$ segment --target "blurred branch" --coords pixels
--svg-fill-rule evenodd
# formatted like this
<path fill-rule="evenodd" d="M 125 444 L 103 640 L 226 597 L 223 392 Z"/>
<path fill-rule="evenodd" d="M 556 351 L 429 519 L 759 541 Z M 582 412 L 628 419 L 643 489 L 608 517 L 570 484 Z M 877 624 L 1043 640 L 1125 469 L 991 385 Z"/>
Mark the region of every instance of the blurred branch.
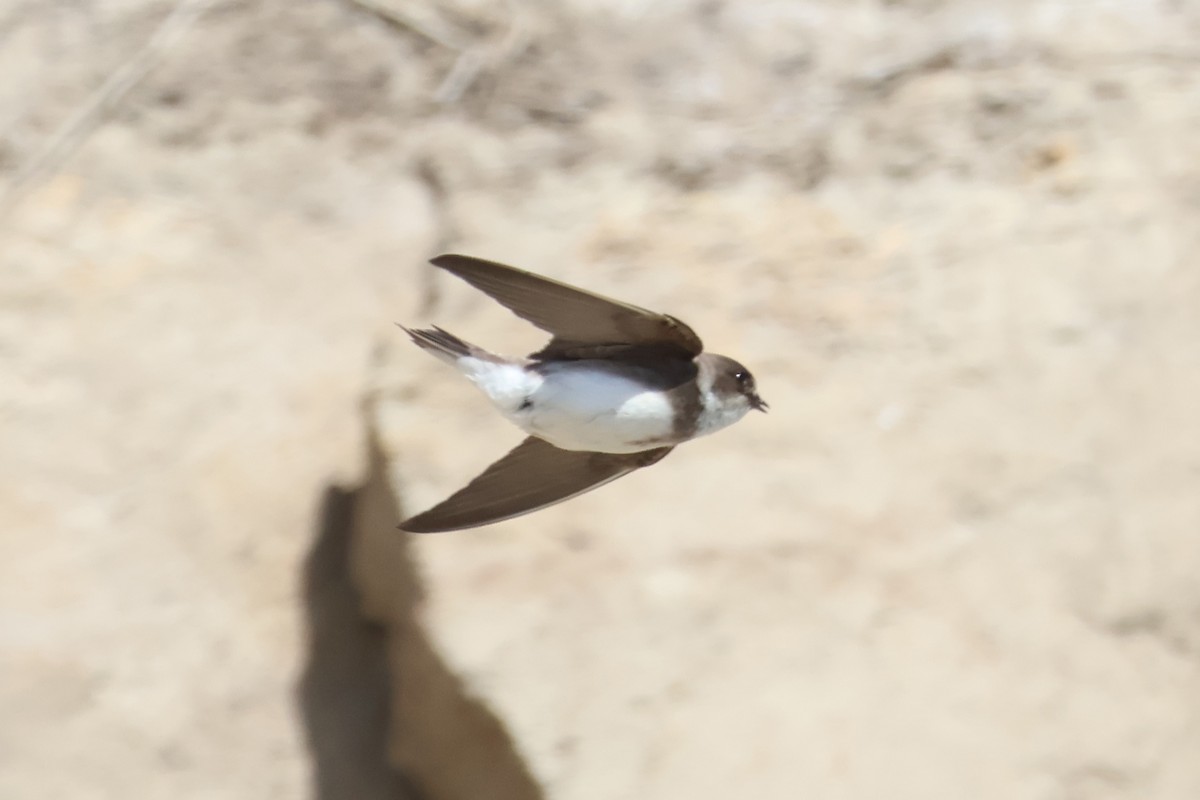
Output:
<path fill-rule="evenodd" d="M 458 101 L 484 73 L 494 71 L 527 46 L 529 39 L 528 30 L 516 6 L 512 2 L 507 3 L 509 25 L 503 39 L 496 45 L 473 45 L 464 34 L 431 13 L 419 13 L 386 0 L 346 0 L 351 4 L 396 28 L 414 33 L 429 41 L 458 53 L 457 59 L 434 93 L 434 100 L 441 105 L 453 104 Z"/>
<path fill-rule="evenodd" d="M 59 170 L 64 162 L 82 145 L 101 122 L 156 65 L 165 51 L 175 44 L 213 0 L 182 0 L 160 24 L 145 45 L 115 70 L 101 86 L 90 95 L 71 117 L 50 136 L 45 145 L 19 168 L 12 180 L 0 196 L 0 222 L 4 221 L 35 186 Z"/>
<path fill-rule="evenodd" d="M 510 23 L 504 38 L 495 46 L 478 46 L 462 52 L 434 95 L 436 102 L 445 105 L 457 102 L 474 83 L 484 71 L 497 71 L 504 63 L 524 50 L 530 39 L 528 29 L 518 11 L 510 5 Z"/>
<path fill-rule="evenodd" d="M 417 175 L 427 190 L 436 223 L 437 236 L 433 248 L 435 253 L 447 252 L 459 235 L 458 228 L 454 221 L 451 211 L 448 191 L 441 170 L 434 157 L 427 155 L 420 159 L 417 166 Z M 441 299 L 436 274 L 438 270 L 426 268 L 420 272 L 421 280 L 418 314 L 423 317 L 431 316 Z"/>
<path fill-rule="evenodd" d="M 374 16 L 393 27 L 411 31 L 432 42 L 452 50 L 462 51 L 468 47 L 466 37 L 441 20 L 431 16 L 425 18 L 408 10 L 380 0 L 347 0 L 353 5 Z"/>

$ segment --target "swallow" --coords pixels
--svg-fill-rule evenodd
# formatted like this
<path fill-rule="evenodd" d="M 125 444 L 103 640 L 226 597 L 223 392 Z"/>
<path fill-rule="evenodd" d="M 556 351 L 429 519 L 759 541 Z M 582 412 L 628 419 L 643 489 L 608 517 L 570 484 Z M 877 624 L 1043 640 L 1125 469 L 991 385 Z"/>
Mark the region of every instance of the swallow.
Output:
<path fill-rule="evenodd" d="M 450 498 L 400 524 L 402 530 L 425 533 L 467 529 L 511 519 L 573 498 L 661 460 L 677 445 L 731 426 L 752 410 L 768 411 L 749 369 L 730 357 L 704 352 L 701 338 L 681 320 L 500 263 L 451 253 L 434 258 L 430 263 L 461 279 L 552 336 L 548 344 L 523 359 L 493 354 L 440 328 L 414 329 L 400 326 L 419 347 L 458 370 L 481 391 L 504 417 L 528 434 L 527 438 Z"/>

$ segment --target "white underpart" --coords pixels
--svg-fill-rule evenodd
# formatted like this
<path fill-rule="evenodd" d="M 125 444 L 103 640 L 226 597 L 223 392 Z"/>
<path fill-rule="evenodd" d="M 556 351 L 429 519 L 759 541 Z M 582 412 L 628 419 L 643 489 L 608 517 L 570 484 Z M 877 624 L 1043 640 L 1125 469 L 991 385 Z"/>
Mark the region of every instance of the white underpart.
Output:
<path fill-rule="evenodd" d="M 668 398 L 660 392 L 647 390 L 640 384 L 595 368 L 586 361 L 572 362 L 555 366 L 542 375 L 516 364 L 492 362 L 464 356 L 455 365 L 483 391 L 504 416 L 522 429 L 564 449 L 616 453 L 638 452 L 672 442 L 673 414 Z"/>
<path fill-rule="evenodd" d="M 519 408 L 526 398 L 538 389 L 542 381 L 540 377 L 518 364 L 491 361 L 472 357 L 460 357 L 454 365 L 482 391 L 505 416 L 509 416 L 511 411 Z"/>

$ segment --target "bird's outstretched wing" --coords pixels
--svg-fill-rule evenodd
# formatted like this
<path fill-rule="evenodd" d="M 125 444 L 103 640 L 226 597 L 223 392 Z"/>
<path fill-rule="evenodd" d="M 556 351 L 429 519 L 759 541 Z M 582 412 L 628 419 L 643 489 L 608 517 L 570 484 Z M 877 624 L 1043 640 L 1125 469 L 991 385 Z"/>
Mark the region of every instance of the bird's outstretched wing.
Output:
<path fill-rule="evenodd" d="M 613 356 L 639 349 L 691 359 L 703 350 L 702 341 L 690 327 L 678 319 L 593 293 L 532 273 L 499 263 L 462 255 L 447 254 L 433 258 L 430 262 L 466 281 L 525 319 L 553 335 L 553 339 L 535 358 L 577 358 Z"/>
<path fill-rule="evenodd" d="M 560 449 L 536 437 L 530 436 L 459 491 L 438 505 L 401 523 L 400 529 L 421 533 L 441 532 L 480 526 L 516 517 L 566 500 L 589 491 L 663 458 L 673 447 L 665 447 L 629 454 L 614 454 Z"/>

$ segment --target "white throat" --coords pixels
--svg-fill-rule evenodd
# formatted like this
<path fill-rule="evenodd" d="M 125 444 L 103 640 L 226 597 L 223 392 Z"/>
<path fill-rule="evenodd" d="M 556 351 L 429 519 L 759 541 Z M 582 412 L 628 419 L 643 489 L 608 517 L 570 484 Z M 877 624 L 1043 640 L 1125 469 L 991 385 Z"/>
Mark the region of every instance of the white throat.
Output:
<path fill-rule="evenodd" d="M 710 388 L 702 391 L 702 409 L 699 419 L 695 436 L 701 436 L 710 434 L 730 426 L 742 419 L 750 410 L 749 404 L 743 396 L 721 398 Z"/>

